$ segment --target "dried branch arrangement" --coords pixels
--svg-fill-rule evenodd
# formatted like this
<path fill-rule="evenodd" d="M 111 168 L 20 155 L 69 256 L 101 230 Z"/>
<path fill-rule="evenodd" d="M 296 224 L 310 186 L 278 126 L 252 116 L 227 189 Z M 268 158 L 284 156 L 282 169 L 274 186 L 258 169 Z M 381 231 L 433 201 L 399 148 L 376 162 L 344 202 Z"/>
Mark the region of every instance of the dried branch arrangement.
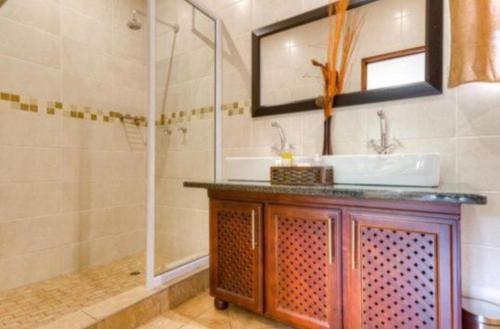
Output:
<path fill-rule="evenodd" d="M 328 47 L 326 63 L 322 63 L 316 60 L 312 60 L 312 64 L 320 68 L 323 78 L 323 95 L 321 100 L 321 104 L 324 109 L 324 113 L 326 120 L 332 116 L 335 96 L 341 93 L 344 88 L 350 60 L 358 39 L 362 23 L 362 18 L 358 15 L 348 15 L 350 0 L 330 0 L 329 13 L 329 26 Z"/>

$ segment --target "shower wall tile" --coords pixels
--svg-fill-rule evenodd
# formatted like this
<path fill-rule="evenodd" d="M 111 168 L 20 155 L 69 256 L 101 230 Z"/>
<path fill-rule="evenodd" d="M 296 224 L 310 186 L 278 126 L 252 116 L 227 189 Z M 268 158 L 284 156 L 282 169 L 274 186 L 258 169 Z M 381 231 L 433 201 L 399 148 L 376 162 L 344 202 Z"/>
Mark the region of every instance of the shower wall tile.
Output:
<path fill-rule="evenodd" d="M 64 165 L 62 168 L 62 179 L 65 181 L 82 181 L 82 182 L 94 180 L 103 181 L 107 179 L 109 180 L 113 169 L 112 162 L 113 158 L 111 152 L 100 151 L 94 152 L 95 151 L 82 150 L 71 148 L 65 148 L 62 152 L 62 156 Z"/>
<path fill-rule="evenodd" d="M 54 68 L 60 68 L 60 37 L 26 25 L 24 25 L 8 19 L 0 18 L 0 29 L 2 32 L 0 36 L 0 54 L 25 60 L 31 62 Z"/>
<path fill-rule="evenodd" d="M 83 15 L 76 11 L 68 7 L 61 7 L 61 35 L 86 45 L 95 50 L 108 53 L 111 53 L 112 43 L 111 22 L 102 22 L 96 18 Z"/>
<path fill-rule="evenodd" d="M 17 219 L 48 215 L 59 213 L 62 199 L 62 191 L 60 183 L 48 182 L 42 182 L 38 183 L 32 182 L 24 183 L 4 183 L 0 184 L 0 198 L 2 201 L 0 204 L 0 222 L 5 221 L 9 221 Z"/>
<path fill-rule="evenodd" d="M 145 200 L 146 186 L 144 179 L 123 179 L 112 182 L 112 202 L 113 206 L 124 206 L 136 204 L 144 204 Z"/>
<path fill-rule="evenodd" d="M 111 85 L 113 76 L 113 64 L 114 58 L 104 52 L 95 51 L 87 45 L 63 36 L 62 41 L 62 68 L 64 72 L 73 76 L 88 78 L 94 80 Z"/>
<path fill-rule="evenodd" d="M 7 266 L 12 274 L 2 275 L 0 290 L 15 287 L 61 274 L 75 271 L 141 252 L 145 249 L 145 156 L 144 131 L 131 123 L 104 123 L 104 116 L 113 111 L 124 114 L 145 115 L 147 105 L 145 56 L 146 52 L 146 29 L 136 33 L 127 29 L 125 25 L 133 9 L 145 10 L 145 1 L 81 0 L 9 0 L 0 11 L 0 73 L 0 92 L 16 95 L 17 102 L 0 99 L 0 240 L 0 266 Z M 37 104 L 37 113 L 20 111 L 21 104 Z M 76 109 L 86 118 L 82 121 L 69 115 Z M 98 121 L 91 121 L 91 113 L 99 116 Z M 64 108 L 50 111 L 57 105 Z"/>
<path fill-rule="evenodd" d="M 112 184 L 107 181 L 92 181 L 90 182 L 64 182 L 62 185 L 62 199 L 61 205 L 62 211 L 68 212 L 110 207 L 112 204 Z"/>
<path fill-rule="evenodd" d="M 137 61 L 118 58 L 113 61 L 113 77 L 115 82 L 117 86 L 124 87 L 130 89 L 145 91 L 147 90 L 147 66 L 139 63 Z"/>
<path fill-rule="evenodd" d="M 111 173 L 111 177 L 116 180 L 125 179 L 146 179 L 146 156 L 144 153 L 124 152 L 113 152 L 112 157 L 112 169 L 108 174 L 108 178 Z"/>
<path fill-rule="evenodd" d="M 0 16 L 19 22 L 23 24 L 38 28 L 44 31 L 59 35 L 60 27 L 60 13 L 58 3 L 58 1 L 50 0 L 46 1 L 42 0 L 10 0 L 9 2 L 4 4 L 0 12 Z"/>
<path fill-rule="evenodd" d="M 62 151 L 58 148 L 40 148 L 26 147 L 4 146 L 0 146 L 0 182 L 26 182 L 49 181 L 56 181 L 59 177 L 59 171 L 62 166 Z"/>
<path fill-rule="evenodd" d="M 20 94 L 27 95 L 38 98 L 50 100 L 57 100 L 61 98 L 61 77 L 60 70 L 50 67 L 28 62 L 22 59 L 0 55 L 0 72 L 2 72 L 2 79 L 0 79 L 0 89 L 3 91 Z"/>
<path fill-rule="evenodd" d="M 62 87 L 63 98 L 63 102 L 71 104 L 84 104 L 96 108 L 113 108 L 112 97 L 111 99 L 112 91 L 112 85 L 106 82 L 71 74 L 63 71 L 62 77 L 63 89 Z"/>
<path fill-rule="evenodd" d="M 112 12 L 112 0 L 60 0 L 61 7 L 67 7 L 72 9 L 83 15 L 96 19 L 103 23 L 109 24 L 111 22 Z"/>
<path fill-rule="evenodd" d="M 116 32 L 112 34 L 113 37 L 112 42 L 113 46 L 112 51 L 113 55 L 133 60 L 136 60 L 145 65 L 147 61 L 147 43 L 145 39 L 130 33 L 130 31 L 127 33 Z"/>
<path fill-rule="evenodd" d="M 59 146 L 62 123 L 60 119 L 56 118 L 49 118 L 45 115 L 29 113 L 18 111 L 13 111 L 9 109 L 0 111 L 0 145 L 19 146 L 28 146 L 55 147 Z"/>

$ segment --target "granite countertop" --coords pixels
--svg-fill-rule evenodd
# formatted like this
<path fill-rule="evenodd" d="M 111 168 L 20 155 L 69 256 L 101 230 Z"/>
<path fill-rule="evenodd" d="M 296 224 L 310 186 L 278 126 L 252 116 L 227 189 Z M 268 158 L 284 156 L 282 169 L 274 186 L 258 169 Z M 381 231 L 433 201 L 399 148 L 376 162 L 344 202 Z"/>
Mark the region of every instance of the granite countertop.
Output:
<path fill-rule="evenodd" d="M 191 188 L 203 188 L 211 190 L 219 190 L 249 192 L 259 192 L 283 194 L 322 196 L 341 198 L 392 200 L 413 201 L 436 202 L 456 204 L 464 204 L 483 205 L 487 204 L 487 197 L 475 191 L 466 185 L 460 184 L 445 184 L 437 188 L 403 187 L 379 186 L 347 185 L 319 186 L 295 186 L 273 185 L 269 183 L 221 181 L 221 182 L 201 182 L 185 182 L 183 186 Z"/>

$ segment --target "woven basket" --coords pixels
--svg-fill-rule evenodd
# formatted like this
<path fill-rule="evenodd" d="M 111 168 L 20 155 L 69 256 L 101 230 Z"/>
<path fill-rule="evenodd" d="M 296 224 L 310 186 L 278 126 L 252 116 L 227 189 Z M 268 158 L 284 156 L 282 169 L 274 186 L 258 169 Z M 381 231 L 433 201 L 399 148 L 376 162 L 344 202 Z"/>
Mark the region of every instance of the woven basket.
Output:
<path fill-rule="evenodd" d="M 333 167 L 271 167 L 271 185 L 300 185 L 304 186 L 319 185 L 333 185 L 334 183 Z"/>

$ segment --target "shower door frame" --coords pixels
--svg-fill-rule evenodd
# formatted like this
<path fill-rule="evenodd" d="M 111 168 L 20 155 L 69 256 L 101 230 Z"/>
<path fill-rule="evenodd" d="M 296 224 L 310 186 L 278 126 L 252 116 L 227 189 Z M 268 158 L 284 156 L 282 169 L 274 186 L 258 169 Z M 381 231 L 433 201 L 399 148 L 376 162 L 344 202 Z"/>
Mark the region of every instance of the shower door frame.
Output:
<path fill-rule="evenodd" d="M 203 257 L 156 276 L 154 267 L 155 265 L 156 213 L 156 128 L 155 122 L 156 118 L 156 14 L 156 0 L 148 0 L 148 20 L 149 30 L 148 39 L 149 43 L 148 66 L 148 123 L 147 168 L 147 194 L 146 215 L 147 219 L 146 236 L 146 286 L 151 289 L 170 282 L 180 277 L 209 267 L 209 255 Z M 222 23 L 221 19 L 197 0 L 183 0 L 215 22 L 215 77 L 214 86 L 215 90 L 214 109 L 214 130 L 215 180 L 219 180 L 222 175 L 222 80 Z"/>

